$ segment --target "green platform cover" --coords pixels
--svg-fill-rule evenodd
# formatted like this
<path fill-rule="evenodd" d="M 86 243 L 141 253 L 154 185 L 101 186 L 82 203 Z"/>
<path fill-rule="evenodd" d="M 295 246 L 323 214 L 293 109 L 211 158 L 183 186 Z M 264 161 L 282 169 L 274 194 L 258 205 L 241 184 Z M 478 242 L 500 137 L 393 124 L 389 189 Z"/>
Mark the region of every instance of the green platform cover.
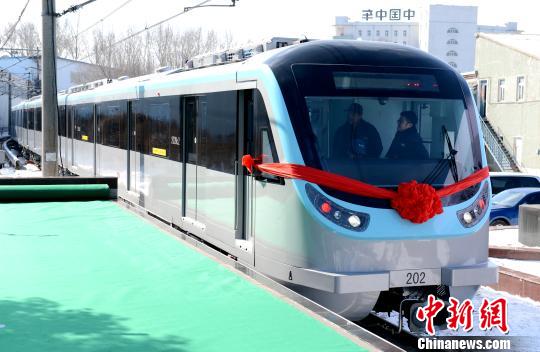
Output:
<path fill-rule="evenodd" d="M 109 186 L 105 184 L 66 184 L 64 185 L 0 185 L 0 202 L 42 201 L 47 200 L 58 200 L 62 201 L 75 200 L 84 200 L 109 199 Z"/>
<path fill-rule="evenodd" d="M 0 352 L 79 352 L 102 351 L 118 352 L 185 351 L 232 351 L 236 352 L 293 351 L 305 352 L 330 351 L 357 351 L 361 348 L 319 321 L 278 298 L 257 285 L 193 249 L 112 202 L 93 201 L 87 202 L 27 203 L 0 204 Z"/>

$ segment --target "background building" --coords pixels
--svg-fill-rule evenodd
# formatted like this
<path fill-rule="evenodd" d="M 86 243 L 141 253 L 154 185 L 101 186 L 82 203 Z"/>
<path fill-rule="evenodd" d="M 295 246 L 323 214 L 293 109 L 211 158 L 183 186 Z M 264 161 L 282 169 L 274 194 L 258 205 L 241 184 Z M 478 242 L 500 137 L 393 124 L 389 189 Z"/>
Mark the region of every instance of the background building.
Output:
<path fill-rule="evenodd" d="M 521 169 L 533 173 L 540 174 L 540 35 L 524 34 L 487 34 L 479 33 L 476 40 L 476 64 L 478 84 L 478 93 L 477 101 L 480 114 L 511 154 Z"/>
<path fill-rule="evenodd" d="M 8 128 L 9 104 L 10 97 L 12 106 L 28 98 L 41 94 L 41 56 L 6 56 L 0 57 L 0 129 L 4 129 Z M 57 87 L 59 91 L 66 89 L 72 86 L 94 80 L 96 76 L 100 77 L 104 76 L 99 66 L 77 61 L 61 58 L 57 58 Z"/>
<path fill-rule="evenodd" d="M 343 16 L 337 16 L 335 25 L 336 33 L 335 39 L 351 39 L 388 42 L 412 46 L 431 53 L 446 62 L 460 72 L 473 71 L 475 62 L 475 32 L 493 32 L 518 33 L 517 23 L 513 22 L 508 23 L 504 26 L 478 26 L 477 21 L 477 6 L 430 5 L 426 7 L 404 8 L 371 8 L 361 9 L 359 21 L 350 21 L 349 17 Z"/>
<path fill-rule="evenodd" d="M 429 14 L 427 20 L 427 28 L 420 34 L 426 38 L 422 40 L 422 49 L 438 57 L 459 71 L 464 72 L 474 70 L 475 40 L 475 34 L 477 31 L 477 6 L 457 6 L 431 5 L 429 8 Z"/>

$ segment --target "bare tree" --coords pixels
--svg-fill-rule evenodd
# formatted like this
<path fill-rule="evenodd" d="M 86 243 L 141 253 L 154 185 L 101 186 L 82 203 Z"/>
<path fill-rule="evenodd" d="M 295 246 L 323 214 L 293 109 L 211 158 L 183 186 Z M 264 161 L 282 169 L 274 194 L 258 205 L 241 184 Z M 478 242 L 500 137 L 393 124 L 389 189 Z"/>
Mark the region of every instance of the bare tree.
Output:
<path fill-rule="evenodd" d="M 34 55 L 36 54 L 35 50 L 41 46 L 41 42 L 37 31 L 33 23 L 27 22 L 23 23 L 20 23 L 13 32 L 6 43 L 5 47 L 24 49 L 19 52 L 19 55 L 28 56 Z M 14 25 L 9 23 L 4 27 L 0 36 L 3 43 L 8 37 L 9 31 Z"/>
<path fill-rule="evenodd" d="M 76 27 L 75 28 L 67 18 L 66 20 L 57 22 L 56 37 L 57 55 L 61 57 L 77 60 L 86 54 L 88 45 L 84 36 L 78 35 L 78 31 Z"/>
<path fill-rule="evenodd" d="M 115 76 L 116 70 L 113 69 L 114 65 L 117 60 L 117 56 L 114 45 L 116 38 L 114 32 L 104 33 L 102 29 L 96 29 L 93 33 L 93 43 L 90 54 L 90 61 L 101 68 L 102 78 L 112 78 Z"/>

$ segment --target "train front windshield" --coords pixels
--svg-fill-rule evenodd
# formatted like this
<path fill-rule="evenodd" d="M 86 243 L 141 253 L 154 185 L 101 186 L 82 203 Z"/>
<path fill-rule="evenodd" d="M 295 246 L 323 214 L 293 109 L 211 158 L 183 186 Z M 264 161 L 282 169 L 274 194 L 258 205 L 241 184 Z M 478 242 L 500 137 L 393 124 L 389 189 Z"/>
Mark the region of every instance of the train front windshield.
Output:
<path fill-rule="evenodd" d="M 388 68 L 381 72 L 376 68 L 318 65 L 296 65 L 292 67 L 303 100 L 297 112 L 303 116 L 304 129 L 296 132 L 307 163 L 327 171 L 379 186 L 393 188 L 403 182 L 414 180 L 430 184 L 437 188 L 457 182 L 481 168 L 480 143 L 474 114 L 466 104 L 461 87 L 452 71 L 417 69 L 412 72 L 405 69 Z"/>

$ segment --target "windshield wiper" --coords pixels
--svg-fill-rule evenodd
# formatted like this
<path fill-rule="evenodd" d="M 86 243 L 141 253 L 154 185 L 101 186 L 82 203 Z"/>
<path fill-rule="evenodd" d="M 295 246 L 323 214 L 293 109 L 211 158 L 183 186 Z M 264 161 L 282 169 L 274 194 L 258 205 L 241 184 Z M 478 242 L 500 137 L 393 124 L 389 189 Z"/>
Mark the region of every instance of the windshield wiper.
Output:
<path fill-rule="evenodd" d="M 454 149 L 449 135 L 447 129 L 443 124 L 442 129 L 443 137 L 445 138 L 449 151 L 448 156 L 443 158 L 439 160 L 435 167 L 421 183 L 426 183 L 430 184 L 437 179 L 437 178 L 441 173 L 444 169 L 444 165 L 447 160 L 450 162 L 450 169 L 455 183 L 459 180 L 458 176 L 457 163 L 456 164 L 455 156 L 458 151 Z"/>

